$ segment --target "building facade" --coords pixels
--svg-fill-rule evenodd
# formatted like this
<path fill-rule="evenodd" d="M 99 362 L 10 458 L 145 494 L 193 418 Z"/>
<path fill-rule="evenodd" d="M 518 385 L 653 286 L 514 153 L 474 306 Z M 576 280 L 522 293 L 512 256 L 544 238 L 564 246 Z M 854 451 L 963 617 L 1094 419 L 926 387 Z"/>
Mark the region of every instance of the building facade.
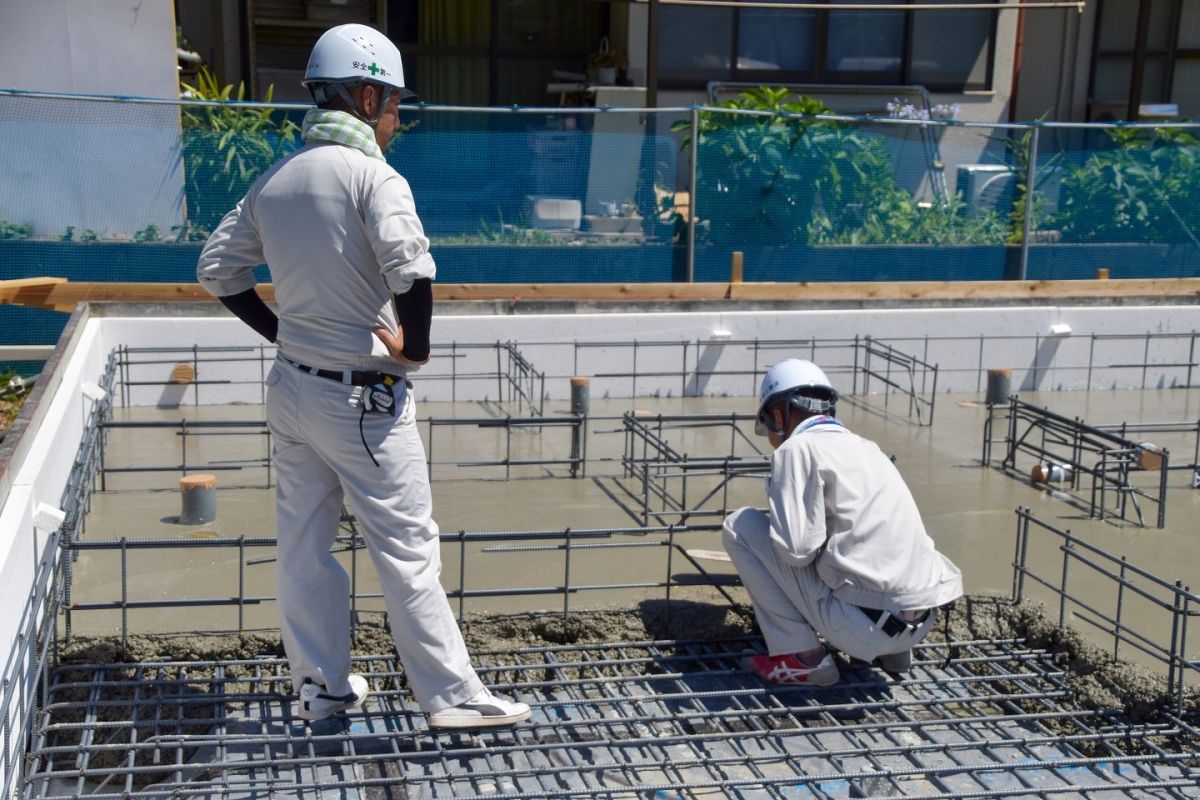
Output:
<path fill-rule="evenodd" d="M 429 102 L 457 105 L 554 105 L 596 101 L 591 85 L 611 81 L 645 91 L 626 94 L 630 105 L 676 106 L 715 101 L 744 85 L 787 85 L 818 96 L 840 110 L 881 112 L 893 88 L 920 86 L 928 91 L 932 103 L 957 103 L 961 119 L 997 122 L 1041 118 L 1078 121 L 1171 117 L 1200 115 L 1200 93 L 1193 78 L 1200 73 L 1200 0 L 1085 0 L 1056 7 L 979 1 L 980 9 L 930 10 L 951 0 L 856 0 L 854 9 L 838 9 L 851 0 L 807 4 L 778 0 L 779 8 L 739 7 L 735 0 L 706 7 L 654 0 L 215 0 L 211 3 L 176 3 L 183 33 L 225 82 L 244 80 L 256 97 L 273 84 L 277 100 L 305 100 L 299 81 L 310 46 L 325 27 L 353 20 L 383 28 L 403 49 L 410 81 Z"/>

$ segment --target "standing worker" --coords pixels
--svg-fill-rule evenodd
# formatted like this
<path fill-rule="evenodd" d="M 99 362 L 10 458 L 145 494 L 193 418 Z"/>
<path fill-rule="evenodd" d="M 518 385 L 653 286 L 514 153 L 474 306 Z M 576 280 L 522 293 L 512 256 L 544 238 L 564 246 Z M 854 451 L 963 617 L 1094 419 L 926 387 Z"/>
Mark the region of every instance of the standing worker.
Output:
<path fill-rule="evenodd" d="M 825 686 L 839 681 L 838 665 L 819 639 L 858 659 L 877 662 L 886 671 L 901 672 L 910 668 L 911 650 L 934 626 L 936 609 L 962 596 L 961 571 L 937 550 L 927 534 L 913 498 L 894 464 L 875 443 L 852 433 L 834 415 L 838 394 L 822 370 L 809 360 L 787 359 L 770 368 L 761 385 L 755 433 L 767 436 L 774 450 L 768 488 L 769 515 L 752 508 L 742 508 L 725 518 L 723 542 L 749 594 L 768 650 L 750 657 L 746 665 L 762 679 L 774 683 Z"/>
<path fill-rule="evenodd" d="M 336 537 L 344 496 L 354 511 L 383 588 L 393 636 L 412 692 L 432 727 L 461 728 L 512 724 L 530 717 L 530 706 L 494 696 L 477 677 L 440 581 L 440 532 L 431 515 L 431 491 L 407 373 L 429 360 L 434 265 L 408 183 L 383 158 L 398 124 L 398 104 L 415 95 L 405 87 L 400 52 L 387 37 L 366 25 L 348 24 L 325 31 L 312 51 L 304 81 L 317 106 L 303 119 L 303 147 L 266 171 L 209 237 L 198 262 L 198 280 L 239 318 L 280 349 L 267 378 L 267 416 L 277 477 L 277 586 L 282 635 L 298 697 L 296 716 L 313 721 L 362 704 L 369 692 L 365 678 L 350 672 L 349 585 L 346 573 L 329 550 Z M 275 284 L 279 318 L 257 296 L 252 269 L 267 262 Z"/>

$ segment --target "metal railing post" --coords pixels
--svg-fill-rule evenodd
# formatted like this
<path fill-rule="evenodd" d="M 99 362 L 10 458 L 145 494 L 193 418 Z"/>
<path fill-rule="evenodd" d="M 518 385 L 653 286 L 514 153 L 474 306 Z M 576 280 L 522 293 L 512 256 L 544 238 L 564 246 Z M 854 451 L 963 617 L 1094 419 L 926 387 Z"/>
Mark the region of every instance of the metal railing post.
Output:
<path fill-rule="evenodd" d="M 1021 242 L 1019 272 L 1016 280 L 1027 280 L 1027 273 L 1029 249 L 1032 227 L 1034 200 L 1034 182 L 1037 165 L 1037 154 L 1039 143 L 1039 127 L 1035 124 L 1031 129 L 1031 135 L 1029 148 L 1023 225 L 1023 233 Z"/>
<path fill-rule="evenodd" d="M 1014 579 L 1013 599 L 1016 604 L 1024 600 L 1024 587 L 1028 549 L 1028 544 L 1030 520 L 1029 510 L 1021 507 L 1018 511 L 1017 551 L 1016 568 Z"/>
<path fill-rule="evenodd" d="M 571 551 L 572 547 L 571 528 L 567 527 L 564 532 L 564 574 L 563 597 L 563 643 L 569 642 L 569 602 L 571 590 Z"/>
<path fill-rule="evenodd" d="M 1121 556 L 1121 565 L 1119 573 L 1118 588 L 1114 617 L 1114 637 L 1112 658 L 1115 662 L 1119 657 L 1119 647 L 1123 631 L 1122 618 L 1124 607 L 1124 598 L 1127 581 L 1126 577 L 1128 561 L 1126 556 Z"/>
<path fill-rule="evenodd" d="M 458 530 L 459 556 L 459 585 L 458 608 L 458 623 L 462 624 L 464 617 L 464 608 L 466 592 L 465 581 L 466 563 L 466 546 L 465 529 Z"/>
<path fill-rule="evenodd" d="M 1059 596 L 1059 608 L 1058 625 L 1061 629 L 1065 624 L 1065 617 L 1068 592 L 1067 586 L 1069 578 L 1069 567 L 1073 549 L 1073 540 L 1070 530 L 1066 530 L 1066 543 L 1062 546 L 1063 556 Z"/>
<path fill-rule="evenodd" d="M 1183 653 L 1179 648 L 1182 605 L 1182 599 L 1181 592 L 1183 588 L 1182 580 L 1176 580 L 1174 584 L 1174 598 L 1172 610 L 1172 621 L 1168 659 L 1168 677 L 1167 681 L 1168 693 L 1173 693 L 1177 690 L 1176 680 L 1179 680 L 1178 690 L 1182 690 L 1183 676 Z"/>
<path fill-rule="evenodd" d="M 699 141 L 699 110 L 693 106 L 690 113 L 691 157 L 689 166 L 690 180 L 690 187 L 686 253 L 686 273 L 685 280 L 690 283 L 695 280 L 695 234 L 698 202 L 697 169 Z"/>
<path fill-rule="evenodd" d="M 1186 682 L 1186 669 L 1195 667 L 1196 662 L 1186 661 L 1187 645 L 1188 619 L 1192 612 L 1189 608 L 1189 600 L 1187 595 L 1191 594 L 1190 586 L 1183 586 L 1184 594 L 1179 616 L 1180 623 L 1179 636 L 1179 651 L 1181 659 L 1179 673 L 1178 690 L 1176 696 L 1176 711 L 1181 714 L 1184 710 Z M 1177 580 L 1177 584 L 1182 582 Z"/>
<path fill-rule="evenodd" d="M 244 631 L 244 616 L 246 595 L 245 594 L 245 568 L 246 564 L 245 549 L 245 535 L 240 535 L 238 539 L 238 631 L 240 636 Z"/>
<path fill-rule="evenodd" d="M 1164 448 L 1161 452 L 1162 459 L 1160 469 L 1158 492 L 1158 505 L 1157 526 L 1160 530 L 1165 527 L 1165 514 L 1167 495 L 1167 480 L 1169 472 L 1169 450 Z"/>

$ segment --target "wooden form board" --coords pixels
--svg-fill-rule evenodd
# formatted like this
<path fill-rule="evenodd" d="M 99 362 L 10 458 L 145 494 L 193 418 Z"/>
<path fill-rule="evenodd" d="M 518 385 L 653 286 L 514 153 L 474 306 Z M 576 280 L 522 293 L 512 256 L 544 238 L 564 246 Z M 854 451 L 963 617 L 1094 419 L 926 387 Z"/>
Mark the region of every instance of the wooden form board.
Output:
<path fill-rule="evenodd" d="M 1174 299 L 1181 303 L 1200 303 L 1200 278 L 1046 281 L 803 283 L 646 283 L 558 284 L 434 284 L 434 298 L 441 301 L 500 301 L 512 304 L 542 301 L 579 302 L 648 302 L 737 300 L 787 302 L 831 302 L 986 300 L 1148 297 Z M 81 301 L 155 302 L 206 301 L 215 300 L 196 283 L 169 283 L 69 282 L 61 278 L 31 278 L 0 282 L 0 302 L 70 312 Z M 274 286 L 261 283 L 256 289 L 266 302 L 274 301 Z"/>
<path fill-rule="evenodd" d="M 42 279 L 41 283 L 36 282 L 20 285 L 21 281 L 0 281 L 0 303 L 70 312 L 78 303 L 90 301 L 156 302 L 205 301 L 216 300 L 197 283 L 166 283 L 68 282 L 63 279 Z M 260 294 L 268 303 L 274 299 L 273 285 L 267 284 L 257 287 Z"/>
<path fill-rule="evenodd" d="M 1153 297 L 1177 297 L 1186 302 L 1200 302 L 1200 279 L 1172 279 L 1072 280 L 1054 281 L 940 281 L 918 282 L 810 283 L 730 283 L 730 298 L 741 300 L 773 300 L 786 299 L 827 300 L 962 300 L 1099 298 L 1132 296 Z"/>

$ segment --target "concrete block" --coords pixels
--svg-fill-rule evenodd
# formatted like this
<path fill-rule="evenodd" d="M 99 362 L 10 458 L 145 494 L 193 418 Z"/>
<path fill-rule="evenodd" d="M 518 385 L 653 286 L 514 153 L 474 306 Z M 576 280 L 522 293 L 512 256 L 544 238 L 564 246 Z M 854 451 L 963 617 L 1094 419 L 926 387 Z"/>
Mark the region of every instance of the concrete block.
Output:
<path fill-rule="evenodd" d="M 594 233 L 642 233 L 644 220 L 640 215 L 630 216 L 585 215 L 583 219 L 585 229 Z"/>
<path fill-rule="evenodd" d="M 525 197 L 524 214 L 530 227 L 546 229 L 579 229 L 582 217 L 582 202 L 576 199 L 530 195 Z"/>

